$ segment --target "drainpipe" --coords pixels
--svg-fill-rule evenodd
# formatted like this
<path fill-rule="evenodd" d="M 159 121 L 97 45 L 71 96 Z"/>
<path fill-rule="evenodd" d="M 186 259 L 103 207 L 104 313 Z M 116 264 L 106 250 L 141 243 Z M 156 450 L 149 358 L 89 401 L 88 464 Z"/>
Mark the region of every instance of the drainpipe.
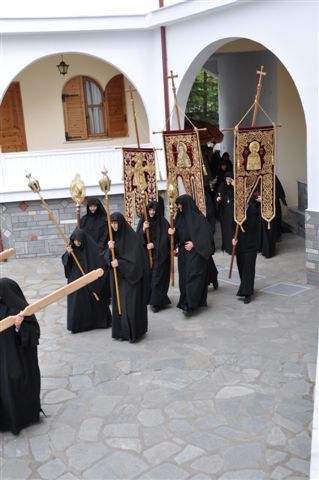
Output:
<path fill-rule="evenodd" d="M 166 28 L 163 26 L 160 27 L 161 35 L 161 39 L 162 61 L 163 80 L 164 94 L 165 117 L 166 122 L 165 128 L 170 131 L 170 112 L 169 105 L 168 82 L 167 58 L 166 33 Z M 159 0 L 159 8 L 162 8 L 164 5 L 164 0 Z"/>

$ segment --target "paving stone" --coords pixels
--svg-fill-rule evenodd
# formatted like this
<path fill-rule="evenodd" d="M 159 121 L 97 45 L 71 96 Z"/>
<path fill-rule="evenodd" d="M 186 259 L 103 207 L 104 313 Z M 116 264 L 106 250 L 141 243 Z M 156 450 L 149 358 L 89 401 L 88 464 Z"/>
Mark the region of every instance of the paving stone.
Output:
<path fill-rule="evenodd" d="M 255 392 L 253 389 L 242 386 L 228 386 L 219 390 L 219 391 L 216 396 L 217 399 L 229 399 L 231 398 L 244 396 L 254 394 Z"/>
<path fill-rule="evenodd" d="M 79 433 L 79 437 L 81 440 L 90 441 L 96 441 L 103 424 L 103 419 L 94 417 L 93 417 L 85 419 L 82 423 L 81 422 Z"/>
<path fill-rule="evenodd" d="M 287 457 L 287 453 L 276 450 L 268 449 L 270 450 L 266 450 L 266 459 L 268 464 L 273 465 L 284 461 Z"/>
<path fill-rule="evenodd" d="M 27 438 L 23 437 L 16 437 L 12 440 L 4 443 L 0 441 L 0 447 L 1 447 L 0 451 L 2 455 L 2 448 L 4 456 L 12 457 L 17 458 L 22 457 L 27 455 L 29 451 Z"/>
<path fill-rule="evenodd" d="M 110 479 L 132 479 L 144 472 L 148 468 L 149 468 L 147 464 L 137 456 L 133 454 L 125 452 L 115 452 L 97 463 L 92 467 L 85 471 L 82 475 L 84 479 L 92 480 L 93 479 L 105 479 L 105 473 L 106 471 Z"/>
<path fill-rule="evenodd" d="M 308 459 L 310 455 L 309 454 L 311 450 L 311 440 L 310 436 L 306 433 L 302 433 L 293 438 L 288 441 L 287 450 L 294 455 L 295 455 L 304 459 Z"/>
<path fill-rule="evenodd" d="M 51 431 L 49 433 L 52 443 L 54 447 L 57 451 L 63 451 L 72 444 L 75 438 L 75 430 L 71 427 L 67 425 L 62 424 L 58 424 L 58 426 Z"/>
<path fill-rule="evenodd" d="M 137 437 L 139 433 L 139 425 L 137 424 L 130 424 L 124 423 L 122 424 L 112 424 L 106 425 L 103 431 L 104 436 L 107 437 L 122 437 L 124 438 Z"/>
<path fill-rule="evenodd" d="M 203 449 L 202 449 L 193 445 L 187 445 L 181 452 L 177 454 L 174 460 L 178 465 L 180 465 L 196 458 L 206 453 Z"/>
<path fill-rule="evenodd" d="M 281 466 L 277 466 L 271 474 L 270 478 L 272 479 L 270 480 L 282 480 L 287 478 L 288 476 L 290 479 L 290 476 L 292 472 L 286 468 Z"/>
<path fill-rule="evenodd" d="M 140 412 L 137 417 L 140 422 L 143 426 L 150 427 L 160 425 L 164 422 L 164 418 L 161 410 L 157 409 L 147 409 L 140 411 Z"/>
<path fill-rule="evenodd" d="M 255 468 L 259 467 L 262 463 L 262 451 L 261 446 L 257 443 L 247 443 L 225 448 L 223 453 L 224 463 L 224 469 L 227 471 L 237 468 Z"/>
<path fill-rule="evenodd" d="M 138 453 L 141 453 L 142 449 L 141 441 L 139 439 L 133 438 L 109 438 L 111 439 L 106 439 L 105 442 L 109 446 L 114 449 L 125 450 L 130 450 L 134 451 Z"/>
<path fill-rule="evenodd" d="M 291 458 L 287 463 L 286 461 L 286 466 L 295 472 L 297 472 L 309 476 L 310 466 L 309 462 L 296 458 Z"/>
<path fill-rule="evenodd" d="M 63 462 L 59 459 L 53 459 L 55 460 L 51 460 L 48 462 L 43 464 L 38 470 L 39 473 L 43 479 L 48 480 L 54 480 L 56 479 L 65 472 L 66 468 Z"/>
<path fill-rule="evenodd" d="M 50 440 L 48 435 L 46 434 L 47 435 L 42 435 L 34 437 L 30 439 L 30 444 L 33 456 L 38 462 L 43 462 L 47 460 L 48 460 L 51 455 L 52 451 L 50 445 Z"/>
<path fill-rule="evenodd" d="M 86 442 L 81 442 L 83 443 L 74 444 L 66 450 L 66 454 L 68 458 L 68 464 L 74 469 L 80 472 L 88 468 L 98 460 L 104 456 L 109 451 L 107 447 L 101 443 L 93 442 L 90 443 Z"/>
<path fill-rule="evenodd" d="M 204 456 L 192 463 L 191 466 L 194 470 L 198 470 L 208 474 L 211 474 L 219 472 L 222 468 L 224 463 L 223 458 L 219 455 L 213 455 L 211 456 Z"/>
<path fill-rule="evenodd" d="M 171 463 L 165 463 L 154 468 L 145 474 L 144 474 L 138 479 L 141 480 L 183 480 L 189 477 L 189 473 Z"/>
<path fill-rule="evenodd" d="M 156 427 L 153 427 L 143 428 L 142 433 L 143 431 L 143 436 L 145 447 L 147 448 L 155 444 L 159 443 L 168 439 L 171 437 L 167 430 L 164 426 L 160 426 Z"/>
<path fill-rule="evenodd" d="M 9 480 L 13 479 L 18 480 L 24 480 L 28 478 L 31 472 L 29 467 L 30 463 L 28 460 L 22 459 L 5 459 L 4 462 L 1 458 L 1 480 Z"/>
<path fill-rule="evenodd" d="M 267 443 L 268 443 L 273 446 L 282 446 L 286 444 L 287 440 L 287 438 L 280 427 L 274 426 L 271 430 L 266 439 Z"/>
<path fill-rule="evenodd" d="M 75 394 L 65 389 L 58 389 L 51 391 L 47 394 L 46 394 L 44 398 L 44 402 L 48 404 L 53 403 L 53 404 L 57 403 L 61 403 L 67 400 L 69 400 L 75 397 Z"/>
<path fill-rule="evenodd" d="M 241 470 L 237 471 L 233 471 L 225 473 L 222 476 L 218 477 L 218 480 L 266 480 L 266 475 L 263 471 L 259 470 Z"/>
<path fill-rule="evenodd" d="M 181 447 L 172 442 L 166 441 L 149 448 L 142 453 L 150 465 L 154 466 L 167 460 L 181 450 Z"/>

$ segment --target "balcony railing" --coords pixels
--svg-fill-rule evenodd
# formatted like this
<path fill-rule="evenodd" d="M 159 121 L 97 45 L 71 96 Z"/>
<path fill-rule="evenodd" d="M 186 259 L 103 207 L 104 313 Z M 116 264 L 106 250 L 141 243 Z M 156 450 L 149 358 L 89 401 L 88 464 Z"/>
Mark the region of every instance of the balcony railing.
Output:
<path fill-rule="evenodd" d="M 110 195 L 123 193 L 123 165 L 121 148 L 101 148 L 73 149 L 71 150 L 56 150 L 10 153 L 2 153 L 0 159 L 0 203 L 34 199 L 34 194 L 27 186 L 28 181 L 25 176 L 26 172 L 30 172 L 39 182 L 41 187 L 41 193 L 44 198 L 70 198 L 70 184 L 76 173 L 79 173 L 86 186 L 88 195 L 102 195 L 98 182 L 101 177 L 101 172 L 105 167 L 112 182 Z M 142 145 L 146 148 L 151 145 Z"/>

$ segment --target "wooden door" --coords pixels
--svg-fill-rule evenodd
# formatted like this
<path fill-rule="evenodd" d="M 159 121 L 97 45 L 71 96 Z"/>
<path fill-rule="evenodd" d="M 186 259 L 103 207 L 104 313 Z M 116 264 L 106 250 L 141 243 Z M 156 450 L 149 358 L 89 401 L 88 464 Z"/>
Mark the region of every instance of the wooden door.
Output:
<path fill-rule="evenodd" d="M 20 90 L 20 86 L 18 82 L 13 82 L 9 87 L 0 106 L 0 144 L 2 148 L 2 152 L 10 152 L 27 151 L 27 147 L 24 122 L 22 103 Z"/>

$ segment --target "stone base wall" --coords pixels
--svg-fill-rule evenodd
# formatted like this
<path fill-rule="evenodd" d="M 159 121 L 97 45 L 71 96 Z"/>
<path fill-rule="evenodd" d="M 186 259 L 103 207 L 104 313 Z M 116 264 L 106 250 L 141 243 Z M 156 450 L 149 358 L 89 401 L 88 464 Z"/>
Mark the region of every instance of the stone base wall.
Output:
<path fill-rule="evenodd" d="M 5 249 L 13 247 L 16 251 L 14 255 L 18 258 L 40 256 L 58 256 L 63 254 L 65 250 L 65 244 L 58 232 L 55 226 L 49 218 L 48 214 L 39 199 L 34 201 L 22 202 L 3 204 L 0 205 L 0 224 L 3 247 Z M 46 201 L 55 219 L 68 239 L 76 225 L 76 206 L 72 199 L 57 199 Z M 109 197 L 110 211 L 124 211 L 124 202 L 123 195 L 113 195 Z M 81 206 L 81 216 L 86 213 L 86 206 Z M 105 200 L 104 196 L 99 197 L 103 205 Z"/>
<path fill-rule="evenodd" d="M 306 259 L 307 279 L 309 284 L 319 285 L 319 212 L 311 211 L 307 210 L 305 216 L 306 220 L 305 227 L 306 251 Z"/>

